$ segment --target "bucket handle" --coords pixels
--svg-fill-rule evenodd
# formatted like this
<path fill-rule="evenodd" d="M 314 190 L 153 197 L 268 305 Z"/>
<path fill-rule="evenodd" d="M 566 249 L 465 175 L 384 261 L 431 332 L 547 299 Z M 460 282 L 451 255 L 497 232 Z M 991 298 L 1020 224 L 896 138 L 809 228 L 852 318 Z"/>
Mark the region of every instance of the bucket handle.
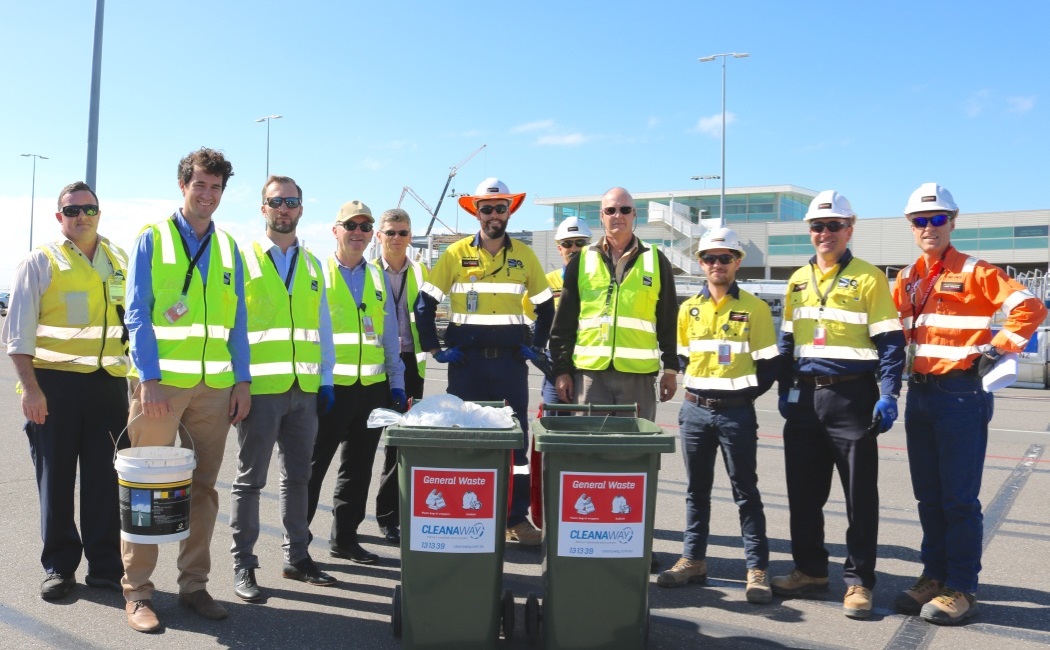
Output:
<path fill-rule="evenodd" d="M 114 441 L 114 448 L 113 461 L 115 464 L 117 457 L 119 440 L 123 437 L 128 430 L 131 424 L 144 415 L 141 411 L 138 415 L 131 419 Z M 186 426 L 182 423 L 180 419 L 176 418 L 178 425 L 176 433 L 181 429 L 185 432 L 190 441 L 194 458 L 196 461 L 195 444 L 191 434 Z"/>

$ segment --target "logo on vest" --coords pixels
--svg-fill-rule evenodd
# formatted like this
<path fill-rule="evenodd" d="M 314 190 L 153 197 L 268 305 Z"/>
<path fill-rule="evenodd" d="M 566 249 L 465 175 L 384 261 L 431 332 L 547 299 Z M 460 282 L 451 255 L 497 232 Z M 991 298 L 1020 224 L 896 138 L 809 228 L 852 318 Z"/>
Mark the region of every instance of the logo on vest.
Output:
<path fill-rule="evenodd" d="M 653 283 L 652 276 L 643 276 L 642 279 L 642 285 L 651 287 Z"/>
<path fill-rule="evenodd" d="M 749 312 L 735 312 L 731 311 L 729 316 L 729 320 L 733 322 L 749 322 Z"/>
<path fill-rule="evenodd" d="M 799 292 L 804 290 L 808 287 L 808 282 L 803 282 L 799 283 L 795 283 L 792 288 L 792 292 Z"/>
<path fill-rule="evenodd" d="M 231 273 L 229 272 L 224 272 L 223 275 L 223 281 L 224 285 L 230 285 L 231 283 Z"/>
<path fill-rule="evenodd" d="M 507 263 L 509 268 L 517 268 L 524 269 L 524 265 L 523 261 L 516 259 L 509 259 Z"/>
<path fill-rule="evenodd" d="M 315 291 L 316 292 L 319 288 L 319 284 L 317 280 L 313 280 L 312 282 L 311 280 L 311 290 Z"/>
<path fill-rule="evenodd" d="M 839 288 L 856 290 L 859 286 L 858 281 L 854 278 L 843 277 L 838 280 L 838 284 Z"/>

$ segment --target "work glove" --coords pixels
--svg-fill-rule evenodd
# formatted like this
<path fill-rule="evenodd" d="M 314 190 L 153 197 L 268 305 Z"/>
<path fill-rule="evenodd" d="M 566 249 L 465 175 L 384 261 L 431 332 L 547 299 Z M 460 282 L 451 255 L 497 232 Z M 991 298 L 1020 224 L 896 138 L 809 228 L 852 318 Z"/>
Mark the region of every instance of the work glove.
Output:
<path fill-rule="evenodd" d="M 989 373 L 997 362 L 1003 356 L 1003 352 L 990 345 L 986 345 L 979 348 L 981 355 L 978 360 L 978 376 L 983 377 Z"/>
<path fill-rule="evenodd" d="M 780 414 L 785 420 L 788 419 L 788 412 L 789 408 L 788 395 L 780 395 L 778 401 L 778 410 Z"/>
<path fill-rule="evenodd" d="M 545 351 L 537 346 L 528 346 L 522 343 L 520 346 L 520 353 L 522 357 L 532 363 L 537 369 L 541 371 L 550 383 L 554 384 L 556 378 L 554 372 L 552 362 L 547 356 Z"/>
<path fill-rule="evenodd" d="M 335 401 L 335 397 L 334 386 L 328 385 L 321 385 L 317 394 L 317 411 L 318 415 L 327 415 L 331 410 Z"/>
<path fill-rule="evenodd" d="M 393 404 L 393 410 L 403 414 L 407 409 L 407 396 L 404 389 L 396 388 L 391 388 L 391 400 Z"/>
<path fill-rule="evenodd" d="M 464 362 L 464 354 L 458 346 L 454 346 L 441 351 L 434 355 L 435 360 L 441 363 L 445 363 L 458 364 Z"/>
<path fill-rule="evenodd" d="M 873 411 L 872 418 L 872 423 L 868 433 L 874 435 L 878 435 L 889 430 L 898 416 L 898 412 L 896 399 L 888 395 L 883 395 L 877 402 Z"/>

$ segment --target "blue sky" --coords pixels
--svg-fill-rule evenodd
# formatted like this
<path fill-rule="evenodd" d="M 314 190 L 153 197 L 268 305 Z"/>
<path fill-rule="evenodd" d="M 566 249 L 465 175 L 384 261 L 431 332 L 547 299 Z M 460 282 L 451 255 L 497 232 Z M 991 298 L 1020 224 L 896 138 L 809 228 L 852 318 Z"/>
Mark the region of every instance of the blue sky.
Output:
<path fill-rule="evenodd" d="M 106 6 L 97 188 L 104 213 L 100 231 L 129 247 L 141 225 L 161 219 L 181 203 L 175 172 L 179 158 L 202 145 L 224 150 L 236 170 L 215 219 L 244 242 L 260 234 L 259 193 L 265 174 L 266 127 L 253 119 L 272 113 L 270 170 L 295 177 L 307 193 L 301 235 L 321 255 L 332 250 L 329 226 L 340 204 L 357 197 L 377 211 L 396 205 L 403 186 L 409 185 L 434 207 L 450 168 L 485 143 L 486 149 L 462 168 L 452 187 L 466 193 L 492 174 L 530 196 L 511 228 L 549 228 L 551 209 L 531 204 L 536 197 L 595 194 L 617 184 L 639 192 L 703 187 L 689 176 L 719 173 L 720 66 L 696 58 L 727 51 L 749 52 L 752 57 L 728 62 L 727 186 L 792 184 L 815 190 L 838 188 L 862 217 L 898 215 L 909 193 L 922 182 L 936 180 L 951 189 L 964 212 L 1048 208 L 1046 158 L 1050 143 L 1047 7 L 1043 2 L 735 2 L 476 2 L 296 3 L 253 1 L 155 3 L 112 0 Z M 35 242 L 55 238 L 54 206 L 59 188 L 85 176 L 94 0 L 10 3 L 5 8 L 6 52 L 0 63 L 7 96 L 0 106 L 0 198 L 8 220 L 0 251 L 0 288 L 28 247 L 31 162 L 20 153 L 40 153 L 36 177 Z M 406 198 L 419 232 L 426 220 L 423 209 Z M 455 224 L 455 201 L 447 198 L 439 216 Z M 473 229 L 468 215 L 459 212 L 461 230 Z"/>

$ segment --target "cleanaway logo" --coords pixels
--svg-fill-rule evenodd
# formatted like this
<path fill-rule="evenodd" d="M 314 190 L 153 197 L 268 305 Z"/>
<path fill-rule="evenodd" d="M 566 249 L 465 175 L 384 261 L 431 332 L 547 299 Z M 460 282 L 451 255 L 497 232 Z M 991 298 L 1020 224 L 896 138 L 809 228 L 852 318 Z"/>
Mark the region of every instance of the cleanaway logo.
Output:
<path fill-rule="evenodd" d="M 634 533 L 633 529 L 628 527 L 618 530 L 599 530 L 575 529 L 570 532 L 570 539 L 574 540 L 589 541 L 615 541 L 623 544 L 627 544 L 633 539 Z"/>
<path fill-rule="evenodd" d="M 485 532 L 484 524 L 479 523 L 468 525 L 424 525 L 421 529 L 421 533 L 431 535 L 455 536 L 460 537 L 468 537 L 472 539 L 479 539 L 484 536 Z"/>

